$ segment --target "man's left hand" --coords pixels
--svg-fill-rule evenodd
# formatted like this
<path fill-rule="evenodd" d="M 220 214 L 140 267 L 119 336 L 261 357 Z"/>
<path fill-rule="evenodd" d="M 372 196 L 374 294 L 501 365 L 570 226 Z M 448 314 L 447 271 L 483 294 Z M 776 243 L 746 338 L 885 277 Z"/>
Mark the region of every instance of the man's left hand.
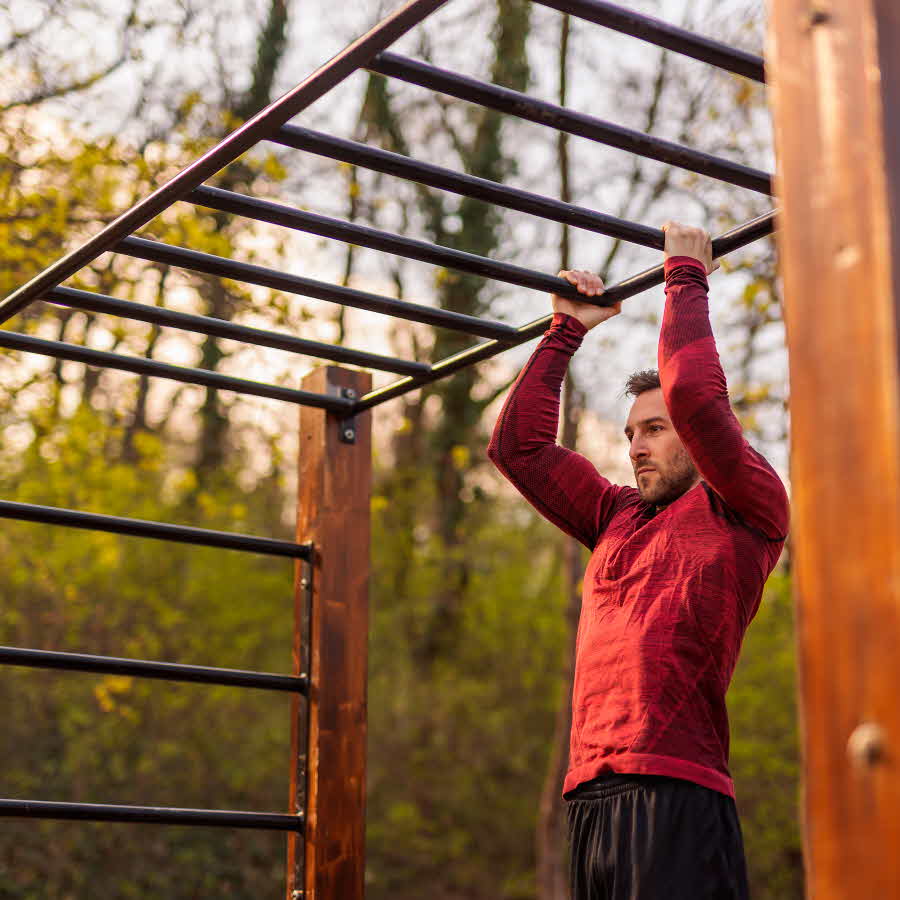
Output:
<path fill-rule="evenodd" d="M 712 260 L 712 244 L 710 236 L 705 230 L 683 225 L 677 222 L 667 221 L 662 227 L 665 237 L 665 259 L 677 256 L 687 256 L 696 259 L 703 264 L 707 275 L 719 268 L 719 263 Z"/>

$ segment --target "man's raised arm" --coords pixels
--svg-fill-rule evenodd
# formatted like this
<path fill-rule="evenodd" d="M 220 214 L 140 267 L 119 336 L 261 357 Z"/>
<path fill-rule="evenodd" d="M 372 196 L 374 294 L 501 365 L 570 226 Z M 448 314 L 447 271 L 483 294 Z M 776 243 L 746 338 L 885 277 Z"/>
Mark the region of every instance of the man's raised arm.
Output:
<path fill-rule="evenodd" d="M 603 477 L 586 457 L 557 444 L 561 385 L 570 360 L 588 330 L 621 310 L 620 304 L 606 308 L 553 296 L 554 313 L 551 324 L 512 386 L 496 423 L 487 451 L 492 462 L 540 514 L 590 549 L 621 502 L 636 491 L 632 488 L 616 486 Z M 604 287 L 598 277 L 585 272 L 560 272 L 588 297 L 601 293 Z"/>
<path fill-rule="evenodd" d="M 668 223 L 664 228 L 666 235 L 666 302 L 658 349 L 658 369 L 665 403 L 674 427 L 704 480 L 748 524 L 773 540 L 784 539 L 788 530 L 789 506 L 784 485 L 769 463 L 748 442 L 730 404 L 726 382 L 709 319 L 707 274 L 713 270 L 709 236 L 702 230 Z"/>

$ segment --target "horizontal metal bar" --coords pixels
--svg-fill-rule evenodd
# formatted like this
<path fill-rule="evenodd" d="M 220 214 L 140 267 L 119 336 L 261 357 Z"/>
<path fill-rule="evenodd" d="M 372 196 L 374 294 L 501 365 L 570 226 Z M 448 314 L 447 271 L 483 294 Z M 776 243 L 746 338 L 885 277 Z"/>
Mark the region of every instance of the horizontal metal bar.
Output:
<path fill-rule="evenodd" d="M 543 291 L 553 291 L 565 296 L 579 296 L 573 286 L 564 279 L 489 258 L 402 236 L 370 227 L 344 221 L 220 189 L 204 186 L 190 193 L 186 199 L 203 206 L 362 246 L 508 283 Z"/>
<path fill-rule="evenodd" d="M 763 58 L 712 39 L 691 32 L 660 20 L 602 0 L 536 0 L 543 5 L 651 43 L 661 47 L 749 78 L 761 83 L 765 82 Z"/>
<path fill-rule="evenodd" d="M 771 235 L 775 231 L 778 211 L 772 210 L 727 231 L 712 241 L 712 254 L 715 259 L 758 240 Z"/>
<path fill-rule="evenodd" d="M 512 326 L 450 311 L 386 297 L 322 282 L 155 241 L 129 236 L 115 248 L 116 252 L 152 261 L 319 299 L 471 334 L 501 340 L 515 337 L 515 330 Z"/>
<path fill-rule="evenodd" d="M 181 543 L 239 550 L 275 556 L 309 560 L 311 555 L 311 544 L 299 543 L 144 520 L 118 517 L 59 508 L 0 500 L 0 518 L 4 518 L 93 530 Z"/>
<path fill-rule="evenodd" d="M 292 815 L 275 813 L 121 805 L 77 803 L 10 799 L 0 799 L 0 816 L 46 819 L 164 824 L 187 826 L 217 826 L 297 832 L 304 831 L 304 817 L 302 813 Z"/>
<path fill-rule="evenodd" d="M 361 143 L 338 138 L 310 129 L 286 124 L 270 140 L 291 147 L 490 203 L 656 249 L 663 249 L 664 237 L 662 230 L 620 219 L 589 209 L 474 176 L 457 172 Z"/>
<path fill-rule="evenodd" d="M 395 78 L 531 121 L 732 184 L 768 195 L 773 193 L 772 177 L 767 173 L 581 113 L 530 97 L 526 94 L 482 81 L 392 53 L 382 52 L 368 66 L 370 71 Z"/>
<path fill-rule="evenodd" d="M 304 694 L 308 691 L 308 679 L 306 675 L 293 676 L 244 670 L 211 667 L 83 654 L 76 653 L 0 646 L 0 664 L 71 671 L 78 671 L 102 674 L 112 674 L 180 682 L 213 684 L 246 688 L 255 688 Z"/>
<path fill-rule="evenodd" d="M 425 378 L 406 378 L 374 390 L 363 396 L 357 403 L 356 410 L 361 411 L 368 409 L 499 354 L 508 349 L 510 345 L 488 340 L 433 364 L 431 373 Z M 772 233 L 777 212 L 772 211 L 728 231 L 713 241 L 713 254 L 716 258 Z M 581 300 L 599 306 L 609 306 L 663 283 L 665 278 L 663 265 L 657 265 L 610 287 L 600 297 L 592 298 L 581 296 Z M 550 313 L 520 327 L 515 345 L 522 344 L 542 334 L 550 325 L 554 314 Z"/>
<path fill-rule="evenodd" d="M 374 54 L 390 45 L 446 2 L 446 0 L 410 0 L 315 71 L 300 84 L 258 113 L 164 185 L 124 213 L 85 243 L 46 269 L 0 303 L 0 323 L 5 322 L 51 288 L 59 284 L 125 237 L 147 223 L 163 210 L 258 143 L 368 62 Z"/>
<path fill-rule="evenodd" d="M 773 233 L 777 211 L 772 211 L 740 225 L 713 240 L 712 245 L 712 254 L 715 259 Z M 608 306 L 664 283 L 665 279 L 664 266 L 660 264 L 636 274 L 608 288 L 598 300 L 597 305 Z M 539 328 L 532 335 L 539 333 Z M 533 326 L 525 325 L 526 329 Z M 588 297 L 588 302 L 594 302 Z"/>
<path fill-rule="evenodd" d="M 350 349 L 270 331 L 250 327 L 215 318 L 178 312 L 163 307 L 151 306 L 94 293 L 65 287 L 50 289 L 43 299 L 54 304 L 149 322 L 156 325 L 180 329 L 277 349 L 400 374 L 411 375 L 427 374 L 430 368 L 429 364 L 403 360 L 377 354 Z"/>
<path fill-rule="evenodd" d="M 86 348 L 62 342 L 52 341 L 12 332 L 0 330 L 0 347 L 28 352 L 79 362 L 93 366 L 110 368 L 202 386 L 252 395 L 324 409 L 337 413 L 348 412 L 352 407 L 352 401 L 305 391 L 264 384 L 224 375 L 206 370 L 180 367 L 156 361 Z"/>

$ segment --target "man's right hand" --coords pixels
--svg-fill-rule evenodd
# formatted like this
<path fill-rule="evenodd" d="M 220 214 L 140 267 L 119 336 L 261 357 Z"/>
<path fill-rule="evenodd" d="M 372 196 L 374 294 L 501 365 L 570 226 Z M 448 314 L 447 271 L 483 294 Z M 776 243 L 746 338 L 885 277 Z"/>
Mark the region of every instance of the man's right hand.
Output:
<path fill-rule="evenodd" d="M 556 294 L 551 294 L 553 313 L 559 312 L 571 315 L 580 321 L 588 330 L 621 312 L 621 301 L 616 302 L 613 306 L 603 307 L 562 297 Z M 578 270 L 560 270 L 558 276 L 564 278 L 577 288 L 579 292 L 587 296 L 599 296 L 605 289 L 602 279 L 594 273 Z"/>

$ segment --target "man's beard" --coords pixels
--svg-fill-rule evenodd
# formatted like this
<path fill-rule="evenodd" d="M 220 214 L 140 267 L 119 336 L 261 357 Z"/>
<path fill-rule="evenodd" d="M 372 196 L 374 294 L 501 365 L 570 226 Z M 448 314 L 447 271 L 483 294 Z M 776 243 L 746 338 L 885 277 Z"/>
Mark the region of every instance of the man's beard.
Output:
<path fill-rule="evenodd" d="M 691 487 L 699 474 L 688 453 L 682 449 L 677 454 L 668 468 L 664 471 L 655 466 L 656 476 L 649 485 L 642 486 L 640 477 L 637 478 L 638 490 L 642 500 L 660 507 L 666 506 L 678 499 Z"/>

